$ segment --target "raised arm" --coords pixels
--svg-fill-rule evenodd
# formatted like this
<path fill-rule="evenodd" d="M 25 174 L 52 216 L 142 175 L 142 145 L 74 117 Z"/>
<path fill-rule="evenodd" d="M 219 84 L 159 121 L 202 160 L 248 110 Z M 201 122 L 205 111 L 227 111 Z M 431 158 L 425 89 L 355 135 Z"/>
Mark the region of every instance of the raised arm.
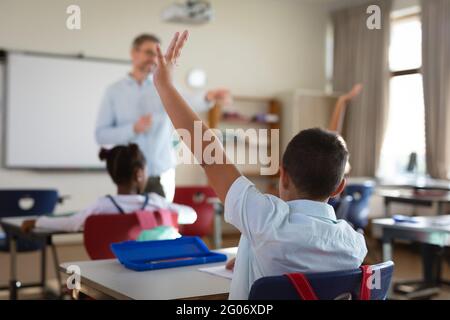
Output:
<path fill-rule="evenodd" d="M 342 130 L 345 113 L 346 108 L 349 102 L 357 96 L 359 95 L 363 88 L 361 84 L 356 84 L 350 92 L 344 95 L 340 96 L 335 106 L 334 110 L 328 129 L 336 132 L 341 133 Z"/>
<path fill-rule="evenodd" d="M 221 201 L 224 202 L 228 191 L 235 180 L 241 175 L 236 167 L 226 157 L 225 152 L 218 139 L 214 134 L 200 119 L 184 100 L 173 84 L 172 73 L 174 67 L 184 45 L 188 38 L 188 32 L 186 31 L 181 35 L 176 33 L 164 56 L 158 45 L 158 66 L 155 71 L 154 76 L 154 82 L 164 106 L 175 128 L 187 130 L 193 140 L 187 143 L 194 155 L 205 170 L 211 184 Z M 216 143 L 214 150 L 215 150 L 214 159 L 219 160 L 213 163 L 206 162 L 203 156 L 206 148 L 210 143 Z M 196 122 L 201 125 L 201 131 L 202 137 L 195 136 L 194 127 Z M 201 141 L 201 154 L 194 149 L 195 145 L 194 140 Z M 202 138 L 206 133 L 214 137 L 213 142 L 204 141 Z"/>

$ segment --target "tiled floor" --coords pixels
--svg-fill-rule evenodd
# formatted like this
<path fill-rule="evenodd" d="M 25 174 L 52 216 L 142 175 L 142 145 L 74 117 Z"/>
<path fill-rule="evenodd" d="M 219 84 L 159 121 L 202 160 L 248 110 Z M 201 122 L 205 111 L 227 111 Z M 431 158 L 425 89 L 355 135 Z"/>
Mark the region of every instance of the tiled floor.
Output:
<path fill-rule="evenodd" d="M 394 281 L 402 280 L 419 279 L 421 276 L 421 271 L 420 256 L 416 246 L 412 246 L 403 244 L 396 244 L 394 247 L 394 260 L 395 264 Z M 374 240 L 368 239 L 369 254 L 366 260 L 366 264 L 372 264 L 381 261 L 381 252 L 379 243 Z M 20 294 L 20 299 L 42 299 L 42 294 L 37 289 L 23 289 Z M 223 247 L 232 247 L 238 245 L 238 237 L 234 236 L 230 236 L 223 239 Z M 450 258 L 447 257 L 447 259 L 442 266 L 443 270 L 442 274 L 444 279 L 450 279 Z M 440 294 L 432 299 L 441 299 L 450 300 L 450 287 L 443 287 Z M 8 291 L 0 291 L 0 299 L 8 299 Z M 49 283 L 54 287 L 56 286 L 55 280 Z"/>

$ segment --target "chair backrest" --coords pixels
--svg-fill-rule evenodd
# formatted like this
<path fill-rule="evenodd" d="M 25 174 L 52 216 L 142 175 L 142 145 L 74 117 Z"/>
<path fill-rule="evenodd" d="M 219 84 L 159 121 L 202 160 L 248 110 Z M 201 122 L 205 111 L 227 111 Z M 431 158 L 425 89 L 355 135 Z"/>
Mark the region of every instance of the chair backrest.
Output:
<path fill-rule="evenodd" d="M 339 200 L 335 210 L 336 210 L 336 215 L 337 219 L 347 220 L 349 212 L 353 199 L 353 197 L 348 195 L 346 196 L 342 196 Z"/>
<path fill-rule="evenodd" d="M 344 192 L 344 196 L 350 195 L 353 199 L 349 208 L 346 220 L 350 222 L 356 229 L 363 229 L 367 226 L 368 222 L 369 208 L 369 201 L 373 193 L 374 187 L 373 183 L 365 183 L 361 184 L 351 184 L 346 187 Z"/>
<path fill-rule="evenodd" d="M 0 190 L 0 217 L 15 217 L 38 216 L 53 213 L 59 198 L 57 190 L 50 189 L 32 190 L 24 189 L 4 190 Z M 16 243 L 18 252 L 30 252 L 38 250 L 45 246 L 45 242 L 36 240 L 33 240 L 19 236 Z M 8 229 L 5 229 L 6 237 L 4 244 L 0 250 L 9 248 L 10 233 Z"/>
<path fill-rule="evenodd" d="M 177 227 L 177 214 L 169 211 L 139 211 L 139 212 L 127 214 L 99 214 L 90 216 L 85 222 L 84 227 L 84 245 L 91 259 L 95 260 L 102 259 L 110 259 L 115 257 L 110 248 L 111 244 L 114 243 L 132 240 L 136 240 L 141 232 L 161 225 Z"/>
<path fill-rule="evenodd" d="M 0 217 L 24 216 L 41 215 L 48 214 L 53 212 L 58 202 L 58 194 L 57 190 L 50 189 L 48 190 L 0 190 Z"/>
<path fill-rule="evenodd" d="M 180 226 L 180 233 L 185 236 L 197 236 L 202 237 L 211 235 L 213 231 L 213 226 L 215 210 L 214 205 L 209 199 L 217 197 L 213 189 L 207 186 L 188 186 L 184 187 L 177 187 L 175 193 L 174 202 L 192 207 L 197 212 L 197 221 L 193 224 Z"/>
<path fill-rule="evenodd" d="M 353 270 L 321 273 L 305 274 L 305 275 L 319 300 L 349 299 L 350 295 L 352 299 L 358 299 L 360 292 L 362 276 L 361 268 Z M 284 275 L 282 276 L 264 277 L 255 281 L 250 291 L 249 300 L 302 300 L 288 276 Z M 370 278 L 372 285 L 370 292 L 370 300 L 382 300 L 386 299 L 389 289 L 392 277 L 394 264 L 391 260 L 387 262 L 371 266 L 373 276 Z"/>

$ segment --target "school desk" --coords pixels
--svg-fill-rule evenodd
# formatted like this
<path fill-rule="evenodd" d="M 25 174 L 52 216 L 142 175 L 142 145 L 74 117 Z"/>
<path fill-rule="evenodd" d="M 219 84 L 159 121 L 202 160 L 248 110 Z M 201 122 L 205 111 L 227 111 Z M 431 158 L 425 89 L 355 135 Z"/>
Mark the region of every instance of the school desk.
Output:
<path fill-rule="evenodd" d="M 432 190 L 450 191 L 450 180 L 444 180 L 436 179 L 425 177 L 405 177 L 401 178 L 395 177 L 397 178 L 387 178 L 379 180 L 378 186 L 384 188 L 399 189 Z"/>
<path fill-rule="evenodd" d="M 61 264 L 60 269 L 69 278 L 73 267 L 79 268 L 81 287 L 79 291 L 86 295 L 96 299 L 143 300 L 208 299 L 227 299 L 231 280 L 199 271 L 199 268 L 211 267 L 225 265 L 225 262 L 219 263 L 197 265 L 182 267 L 139 272 L 127 269 L 116 259 L 91 261 L 71 262 Z M 237 252 L 237 248 L 214 250 L 227 255 L 228 259 L 234 257 Z"/>
<path fill-rule="evenodd" d="M 399 203 L 413 205 L 416 211 L 417 206 L 423 206 L 430 207 L 436 204 L 437 212 L 436 210 L 437 215 L 441 215 L 445 214 L 446 205 L 450 203 L 450 192 L 445 190 L 425 187 L 424 188 L 398 189 L 382 189 L 376 192 L 378 195 L 384 198 L 385 214 L 386 218 L 391 216 L 390 204 L 395 203 Z"/>
<path fill-rule="evenodd" d="M 46 260 L 46 252 L 47 246 L 51 247 L 54 265 L 58 270 L 58 263 L 57 252 L 52 240 L 52 235 L 71 234 L 76 234 L 82 232 L 70 232 L 58 231 L 36 228 L 28 233 L 24 233 L 21 228 L 22 222 L 26 220 L 39 218 L 34 216 L 28 216 L 26 217 L 8 217 L 0 219 L 0 226 L 5 230 L 7 229 L 10 235 L 10 246 L 9 250 L 10 256 L 10 273 L 9 290 L 11 300 L 16 300 L 18 295 L 17 278 L 17 267 L 16 269 L 17 259 L 16 243 L 18 236 L 22 237 L 42 241 L 46 243 L 41 252 L 41 281 L 38 283 L 23 285 L 20 287 L 42 287 L 45 292 L 46 290 L 46 270 L 45 266 Z M 61 283 L 61 278 L 60 273 L 56 272 L 58 281 L 58 283 Z M 57 294 L 61 296 L 61 291 Z"/>
<path fill-rule="evenodd" d="M 383 261 L 388 261 L 392 260 L 393 240 L 405 240 L 422 244 L 422 258 L 423 280 L 419 281 L 409 281 L 397 284 L 397 286 L 404 286 L 417 287 L 406 296 L 412 298 L 428 294 L 434 294 L 440 285 L 449 285 L 450 282 L 446 281 L 441 278 L 441 274 L 442 252 L 443 248 L 450 246 L 450 215 L 445 216 L 419 217 L 413 217 L 413 221 L 409 222 L 397 222 L 390 218 L 384 219 L 376 219 L 372 220 L 372 230 L 375 238 L 382 239 Z"/>

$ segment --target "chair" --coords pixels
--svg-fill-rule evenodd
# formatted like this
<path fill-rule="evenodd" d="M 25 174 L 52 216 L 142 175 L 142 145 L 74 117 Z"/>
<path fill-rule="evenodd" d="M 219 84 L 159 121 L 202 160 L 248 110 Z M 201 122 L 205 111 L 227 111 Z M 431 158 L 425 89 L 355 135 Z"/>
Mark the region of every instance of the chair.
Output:
<path fill-rule="evenodd" d="M 337 219 L 347 220 L 349 212 L 350 209 L 353 201 L 353 197 L 346 195 L 348 196 L 343 196 L 331 204 L 335 209 Z"/>
<path fill-rule="evenodd" d="M 177 221 L 178 217 L 177 214 L 166 210 L 162 210 L 153 212 L 147 211 L 140 211 L 135 213 L 125 214 L 100 214 L 91 216 L 85 221 L 84 230 L 84 244 L 87 252 L 92 260 L 107 259 L 111 259 L 115 257 L 110 248 L 111 244 L 131 240 L 136 240 L 141 232 L 155 227 L 160 225 L 164 225 L 178 227 Z"/>
<path fill-rule="evenodd" d="M 187 186 L 185 187 L 177 187 L 175 193 L 174 202 L 192 207 L 197 212 L 197 219 L 195 223 L 188 225 L 184 225 L 180 226 L 180 233 L 184 236 L 191 236 L 208 237 L 213 234 L 215 228 L 217 232 L 221 232 L 220 225 L 216 224 L 216 227 L 214 228 L 214 221 L 219 222 L 220 215 L 215 221 L 216 206 L 216 202 L 217 196 L 212 188 L 205 186 Z M 216 242 L 215 246 L 220 248 L 220 240 Z"/>
<path fill-rule="evenodd" d="M 0 190 L 0 218 L 11 217 L 17 217 L 38 216 L 53 213 L 56 206 L 60 199 L 56 190 Z M 28 252 L 41 251 L 41 280 L 40 285 L 44 287 L 46 276 L 46 245 L 48 244 L 43 241 L 33 240 L 18 236 L 16 243 L 16 252 L 21 253 Z M 0 236 L 0 252 L 9 252 L 10 242 L 10 230 L 4 230 L 4 234 Z M 51 247 L 53 254 L 56 274 L 59 275 L 59 265 L 55 247 L 51 243 Z M 36 286 L 36 284 L 21 284 L 20 287 L 25 287 Z M 19 289 L 18 283 L 14 283 L 16 290 Z M 11 277 L 18 272 L 12 270 Z M 0 289 L 6 289 L 5 286 Z"/>
<path fill-rule="evenodd" d="M 308 281 L 317 299 L 322 300 L 334 300 L 339 299 L 343 300 L 360 298 L 363 275 L 362 269 L 356 269 L 355 270 L 319 273 L 313 273 L 304 275 Z M 307 297 L 301 298 L 291 278 L 294 274 L 268 277 L 257 279 L 252 286 L 249 296 L 249 300 L 314 300 Z M 369 270 L 374 274 L 374 287 L 369 290 L 370 294 L 364 298 L 372 300 L 385 300 L 388 293 L 392 277 L 394 266 L 392 260 L 378 265 L 371 266 Z M 377 273 L 379 277 L 377 280 Z"/>
<path fill-rule="evenodd" d="M 356 230 L 360 229 L 364 229 L 368 224 L 369 204 L 369 200 L 373 193 L 374 187 L 373 183 L 364 183 L 360 184 L 350 184 L 346 187 L 344 191 L 343 196 L 351 196 L 352 200 L 349 208 L 347 213 L 346 220 L 352 224 Z"/>

